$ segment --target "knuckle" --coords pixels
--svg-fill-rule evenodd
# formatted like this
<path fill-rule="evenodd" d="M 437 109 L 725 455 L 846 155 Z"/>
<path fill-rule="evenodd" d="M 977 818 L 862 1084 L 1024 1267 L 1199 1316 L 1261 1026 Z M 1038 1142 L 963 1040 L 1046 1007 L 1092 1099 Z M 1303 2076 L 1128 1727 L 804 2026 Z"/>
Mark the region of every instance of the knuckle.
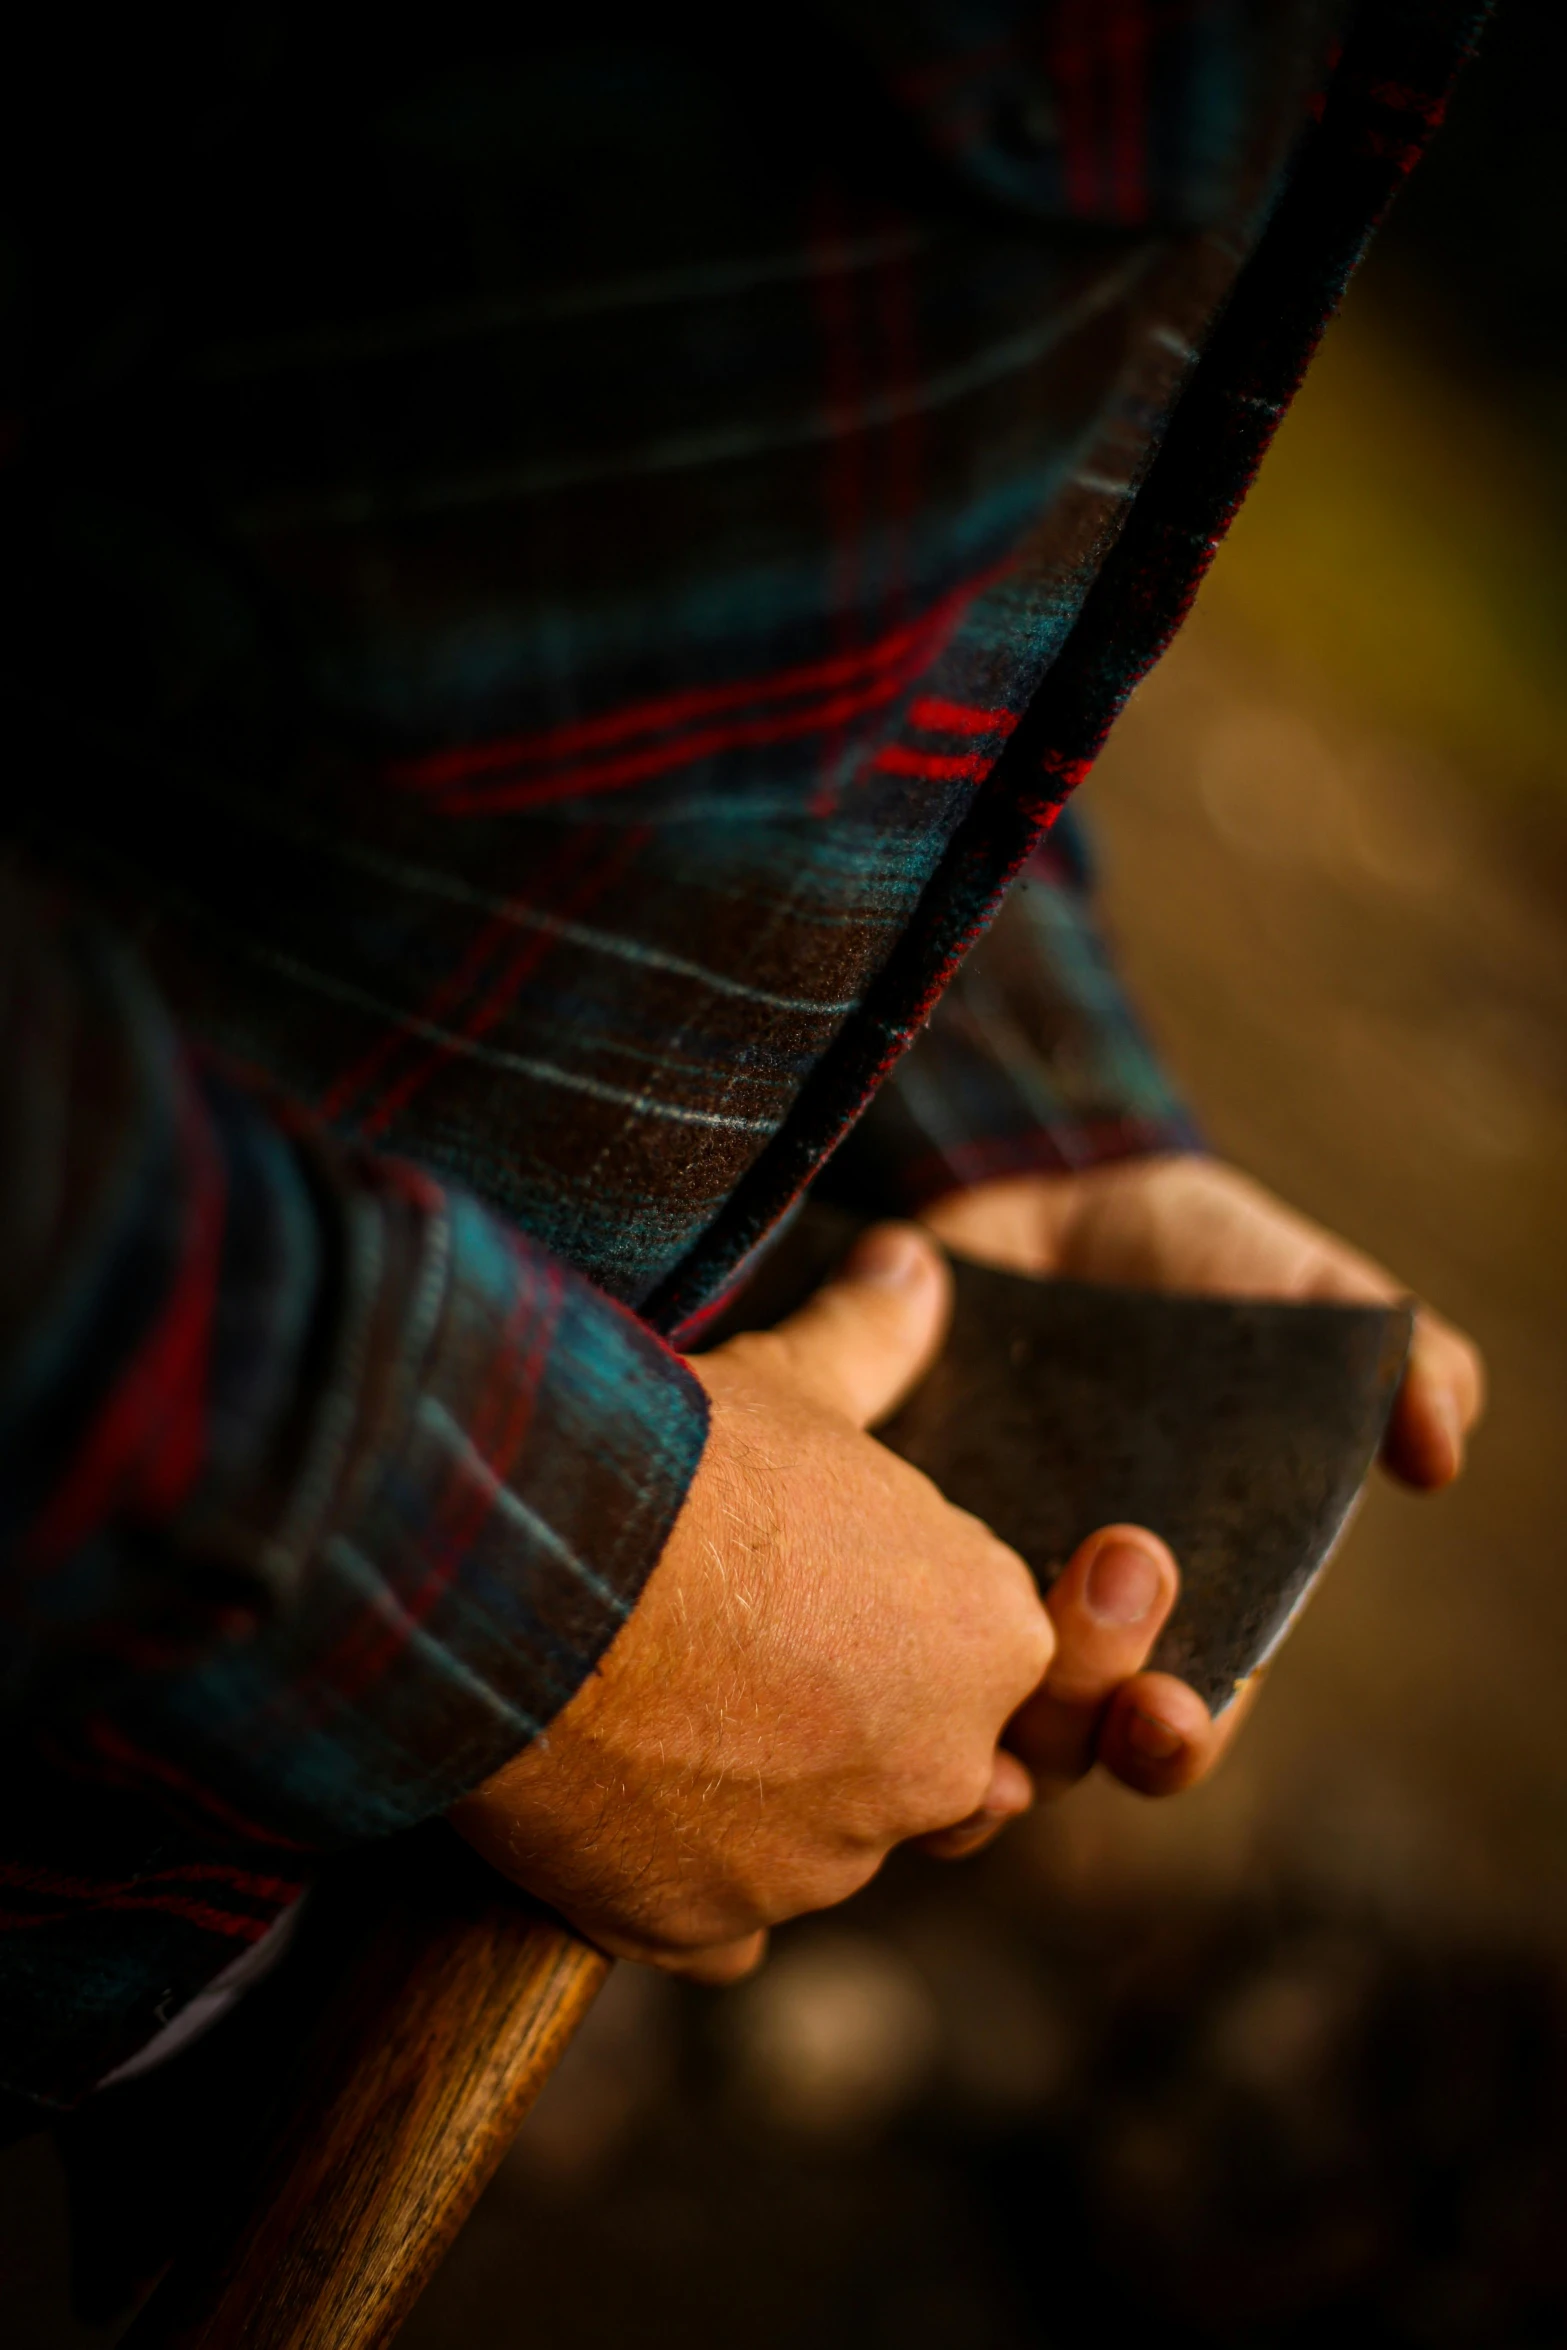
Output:
<path fill-rule="evenodd" d="M 1031 1593 L 1032 1604 L 1021 1628 L 1016 1646 L 1019 1671 L 1024 1675 L 1027 1687 L 1034 1688 L 1045 1678 L 1057 1654 L 1058 1638 L 1053 1621 L 1045 1609 Z"/>
<path fill-rule="evenodd" d="M 968 1817 L 982 1806 L 994 1767 L 994 1750 L 987 1744 L 982 1749 L 976 1741 L 962 1751 L 945 1757 L 929 1773 L 917 1793 L 917 1823 L 905 1831 L 911 1835 L 923 1835 L 947 1828 Z"/>
<path fill-rule="evenodd" d="M 1018 1551 L 994 1533 L 981 1519 L 948 1503 L 945 1507 L 956 1538 L 954 1548 L 966 1576 L 982 1575 L 1015 1604 L 1036 1605 L 1038 1594 L 1034 1575 Z"/>
<path fill-rule="evenodd" d="M 877 1875 L 885 1858 L 885 1849 L 859 1849 L 840 1858 L 829 1868 L 823 1870 L 815 1883 L 811 1900 L 801 1905 L 800 1912 L 832 1909 L 855 1896 Z"/>
<path fill-rule="evenodd" d="M 996 1685 L 1006 1700 L 1008 1711 L 1046 1678 L 1059 1651 L 1059 1633 L 1031 1578 L 1024 1569 L 1022 1582 L 1010 1582 L 1001 1603 L 994 1605 L 991 1624 Z"/>
<path fill-rule="evenodd" d="M 976 1561 L 1015 1556 L 978 1516 L 956 1504 L 950 1503 L 943 1504 L 955 1533 L 968 1547 Z"/>
<path fill-rule="evenodd" d="M 958 1807 L 954 1815 L 956 1819 L 966 1819 L 981 1808 L 989 1790 L 995 1767 L 994 1748 L 988 1745 L 965 1769 L 958 1792 Z"/>
<path fill-rule="evenodd" d="M 761 1968 L 768 1954 L 768 1939 L 765 1932 L 758 1932 L 755 1936 L 720 1954 L 719 1962 L 708 1971 L 707 1980 L 716 1987 L 725 1988 L 748 1981 Z"/>
<path fill-rule="evenodd" d="M 679 1968 L 700 1954 L 752 1932 L 767 1921 L 749 1900 L 710 1891 L 707 1896 L 668 1900 L 648 1905 L 633 1922 L 628 1922 L 627 1939 L 640 1944 L 648 1963 Z"/>
<path fill-rule="evenodd" d="M 648 1945 L 639 1949 L 626 1951 L 621 1954 L 658 1972 L 677 1976 L 683 1973 L 688 1962 L 687 1954 L 680 1949 L 658 1945 Z"/>
<path fill-rule="evenodd" d="M 1019 1553 L 987 1529 L 983 1529 L 986 1557 L 990 1574 L 1008 1595 L 1015 1606 L 1034 1612 L 1038 1610 L 1038 1591 L 1033 1573 Z"/>

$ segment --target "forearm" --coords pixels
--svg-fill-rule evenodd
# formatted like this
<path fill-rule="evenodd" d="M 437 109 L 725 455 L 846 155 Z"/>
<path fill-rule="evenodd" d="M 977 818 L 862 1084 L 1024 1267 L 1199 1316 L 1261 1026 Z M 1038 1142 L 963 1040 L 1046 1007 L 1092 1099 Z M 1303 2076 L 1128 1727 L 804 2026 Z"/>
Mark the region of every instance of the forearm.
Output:
<path fill-rule="evenodd" d="M 189 1058 L 133 961 L 102 934 L 46 914 L 15 887 L 6 906 L 4 1266 L 0 1265 L 6 1718 L 78 1733 L 90 1717 L 258 1821 L 319 1846 L 379 1833 L 443 1808 L 527 1742 L 565 1703 L 623 1622 L 673 1523 L 703 1444 L 706 1408 L 685 1366 L 628 1315 L 483 1207 L 404 1163 L 340 1149 Z"/>

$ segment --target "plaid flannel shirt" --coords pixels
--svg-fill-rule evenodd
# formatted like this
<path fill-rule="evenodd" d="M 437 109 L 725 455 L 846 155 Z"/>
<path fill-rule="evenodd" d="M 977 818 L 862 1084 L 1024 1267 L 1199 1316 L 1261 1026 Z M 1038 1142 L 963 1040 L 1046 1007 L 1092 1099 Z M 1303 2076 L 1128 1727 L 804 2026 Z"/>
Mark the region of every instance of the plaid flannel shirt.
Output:
<path fill-rule="evenodd" d="M 1190 1138 L 1095 938 L 1077 851 L 1045 831 L 1184 609 L 1377 215 L 1437 119 L 1476 12 L 1454 0 L 1182 0 L 829 0 L 746 33 L 696 12 L 592 9 L 577 30 L 497 38 L 477 12 L 273 11 L 261 41 L 242 10 L 103 26 L 94 56 L 34 56 L 7 141 L 14 424 L 3 481 L 4 697 L 18 872 L 0 909 L 0 1455 L 6 1816 L 0 1844 L 0 2080 L 33 2107 L 77 2098 L 272 1921 L 331 1852 L 440 1811 L 549 1721 L 623 1622 L 675 1519 L 705 1436 L 701 1393 L 672 1349 L 830 1157 L 866 1204 L 909 1205 L 980 1174 L 1081 1165 Z"/>

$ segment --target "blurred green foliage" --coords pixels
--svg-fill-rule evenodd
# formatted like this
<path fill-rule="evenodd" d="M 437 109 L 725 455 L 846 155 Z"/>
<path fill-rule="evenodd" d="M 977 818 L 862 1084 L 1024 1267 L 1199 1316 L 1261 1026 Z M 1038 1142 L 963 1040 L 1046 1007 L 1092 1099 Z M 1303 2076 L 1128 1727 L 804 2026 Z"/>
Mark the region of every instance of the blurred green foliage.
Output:
<path fill-rule="evenodd" d="M 1500 0 L 1474 64 L 1461 79 L 1447 123 L 1381 232 L 1218 562 L 1208 599 L 1217 612 L 1248 621 L 1270 650 L 1315 672 L 1324 692 L 1356 702 L 1363 716 L 1444 755 L 1474 788 L 1567 816 L 1567 140 L 1562 136 L 1560 91 L 1567 85 L 1567 11 L 1558 0 Z"/>
<path fill-rule="evenodd" d="M 1567 798 L 1567 520 L 1553 458 L 1508 400 L 1506 384 L 1463 379 L 1406 327 L 1388 320 L 1370 286 L 1356 293 L 1333 328 L 1217 563 L 1208 594 L 1223 615 L 1240 619 L 1293 660 L 1311 665 L 1334 695 L 1350 694 L 1367 715 L 1449 757 L 1477 786 Z"/>

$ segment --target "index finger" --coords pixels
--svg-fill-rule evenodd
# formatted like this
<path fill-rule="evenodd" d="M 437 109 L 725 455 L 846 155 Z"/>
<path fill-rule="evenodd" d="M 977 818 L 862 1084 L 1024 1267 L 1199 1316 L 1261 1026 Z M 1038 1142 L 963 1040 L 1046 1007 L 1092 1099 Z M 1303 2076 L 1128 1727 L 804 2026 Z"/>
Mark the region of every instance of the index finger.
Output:
<path fill-rule="evenodd" d="M 1093 1766 L 1101 1716 L 1117 1688 L 1144 1666 L 1174 1604 L 1180 1577 L 1167 1544 L 1147 1530 L 1133 1525 L 1111 1525 L 1086 1538 L 1050 1590 L 1045 1601 L 1058 1641 L 1044 1682 L 1009 1724 L 1005 1744 L 1026 1763 L 1042 1796 L 1062 1793 Z"/>

